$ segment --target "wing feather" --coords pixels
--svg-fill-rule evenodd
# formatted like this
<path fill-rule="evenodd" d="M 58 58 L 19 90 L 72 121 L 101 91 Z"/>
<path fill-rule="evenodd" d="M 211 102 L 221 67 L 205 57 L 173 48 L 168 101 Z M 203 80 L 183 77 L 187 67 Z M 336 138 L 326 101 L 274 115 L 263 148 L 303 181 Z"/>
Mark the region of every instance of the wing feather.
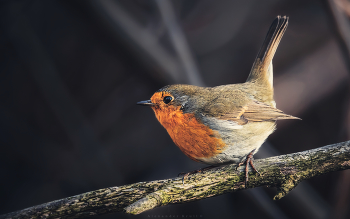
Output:
<path fill-rule="evenodd" d="M 236 107 L 233 110 L 227 111 L 228 107 L 224 107 L 220 111 L 220 104 L 215 104 L 215 117 L 222 120 L 226 120 L 234 122 L 238 125 L 243 125 L 249 122 L 253 122 L 272 121 L 287 119 L 301 119 L 296 117 L 286 114 L 282 111 L 262 102 L 252 100 L 245 105 L 240 107 Z M 210 115 L 214 116 L 214 114 L 208 113 L 205 115 L 210 116 Z"/>

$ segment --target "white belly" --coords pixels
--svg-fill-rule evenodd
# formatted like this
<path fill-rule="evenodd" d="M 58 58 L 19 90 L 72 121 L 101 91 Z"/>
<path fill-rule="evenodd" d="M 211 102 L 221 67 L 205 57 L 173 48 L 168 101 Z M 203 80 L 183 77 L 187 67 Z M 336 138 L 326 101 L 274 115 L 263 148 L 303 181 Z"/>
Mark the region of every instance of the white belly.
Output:
<path fill-rule="evenodd" d="M 226 129 L 218 130 L 221 136 L 227 146 L 222 152 L 210 158 L 198 158 L 202 162 L 211 165 L 219 165 L 229 163 L 238 163 L 242 161 L 249 153 L 255 149 L 254 154 L 256 153 L 267 138 L 275 129 L 275 121 L 266 121 L 264 122 L 249 122 L 240 129 L 236 129 L 230 130 Z"/>

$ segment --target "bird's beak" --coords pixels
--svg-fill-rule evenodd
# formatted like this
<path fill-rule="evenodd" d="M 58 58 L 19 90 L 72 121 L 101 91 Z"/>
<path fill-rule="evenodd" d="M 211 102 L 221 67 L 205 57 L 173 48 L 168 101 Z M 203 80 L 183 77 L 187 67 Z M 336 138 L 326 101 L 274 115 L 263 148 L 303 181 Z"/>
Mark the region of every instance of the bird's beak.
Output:
<path fill-rule="evenodd" d="M 155 104 L 150 101 L 152 100 L 147 100 L 143 101 L 137 102 L 138 105 L 149 106 L 154 106 Z"/>

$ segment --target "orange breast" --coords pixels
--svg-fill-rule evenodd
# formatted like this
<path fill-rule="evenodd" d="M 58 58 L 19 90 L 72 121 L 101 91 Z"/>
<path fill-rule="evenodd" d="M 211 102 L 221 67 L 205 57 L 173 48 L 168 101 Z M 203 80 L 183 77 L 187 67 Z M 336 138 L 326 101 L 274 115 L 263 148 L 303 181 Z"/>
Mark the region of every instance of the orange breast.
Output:
<path fill-rule="evenodd" d="M 184 114 L 178 109 L 172 106 L 161 108 L 153 108 L 157 118 L 159 121 L 167 131 L 176 145 L 180 148 L 182 152 L 192 159 L 198 162 L 197 158 L 206 158 L 214 156 L 216 154 L 220 153 L 225 146 L 225 143 L 221 139 L 219 133 L 210 129 L 210 128 L 203 124 L 198 121 L 193 114 Z"/>

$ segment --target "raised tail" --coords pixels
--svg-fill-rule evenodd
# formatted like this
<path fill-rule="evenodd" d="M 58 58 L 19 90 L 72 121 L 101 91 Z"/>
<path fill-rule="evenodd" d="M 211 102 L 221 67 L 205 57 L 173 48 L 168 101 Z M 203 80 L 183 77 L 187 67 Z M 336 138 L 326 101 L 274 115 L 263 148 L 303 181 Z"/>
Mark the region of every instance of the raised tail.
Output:
<path fill-rule="evenodd" d="M 253 82 L 271 88 L 273 93 L 273 81 L 272 60 L 277 48 L 284 33 L 288 25 L 288 20 L 289 18 L 285 16 L 281 17 L 282 16 L 278 16 L 273 22 L 269 30 L 261 48 L 257 56 L 253 65 L 250 73 L 248 77 L 247 82 Z"/>

